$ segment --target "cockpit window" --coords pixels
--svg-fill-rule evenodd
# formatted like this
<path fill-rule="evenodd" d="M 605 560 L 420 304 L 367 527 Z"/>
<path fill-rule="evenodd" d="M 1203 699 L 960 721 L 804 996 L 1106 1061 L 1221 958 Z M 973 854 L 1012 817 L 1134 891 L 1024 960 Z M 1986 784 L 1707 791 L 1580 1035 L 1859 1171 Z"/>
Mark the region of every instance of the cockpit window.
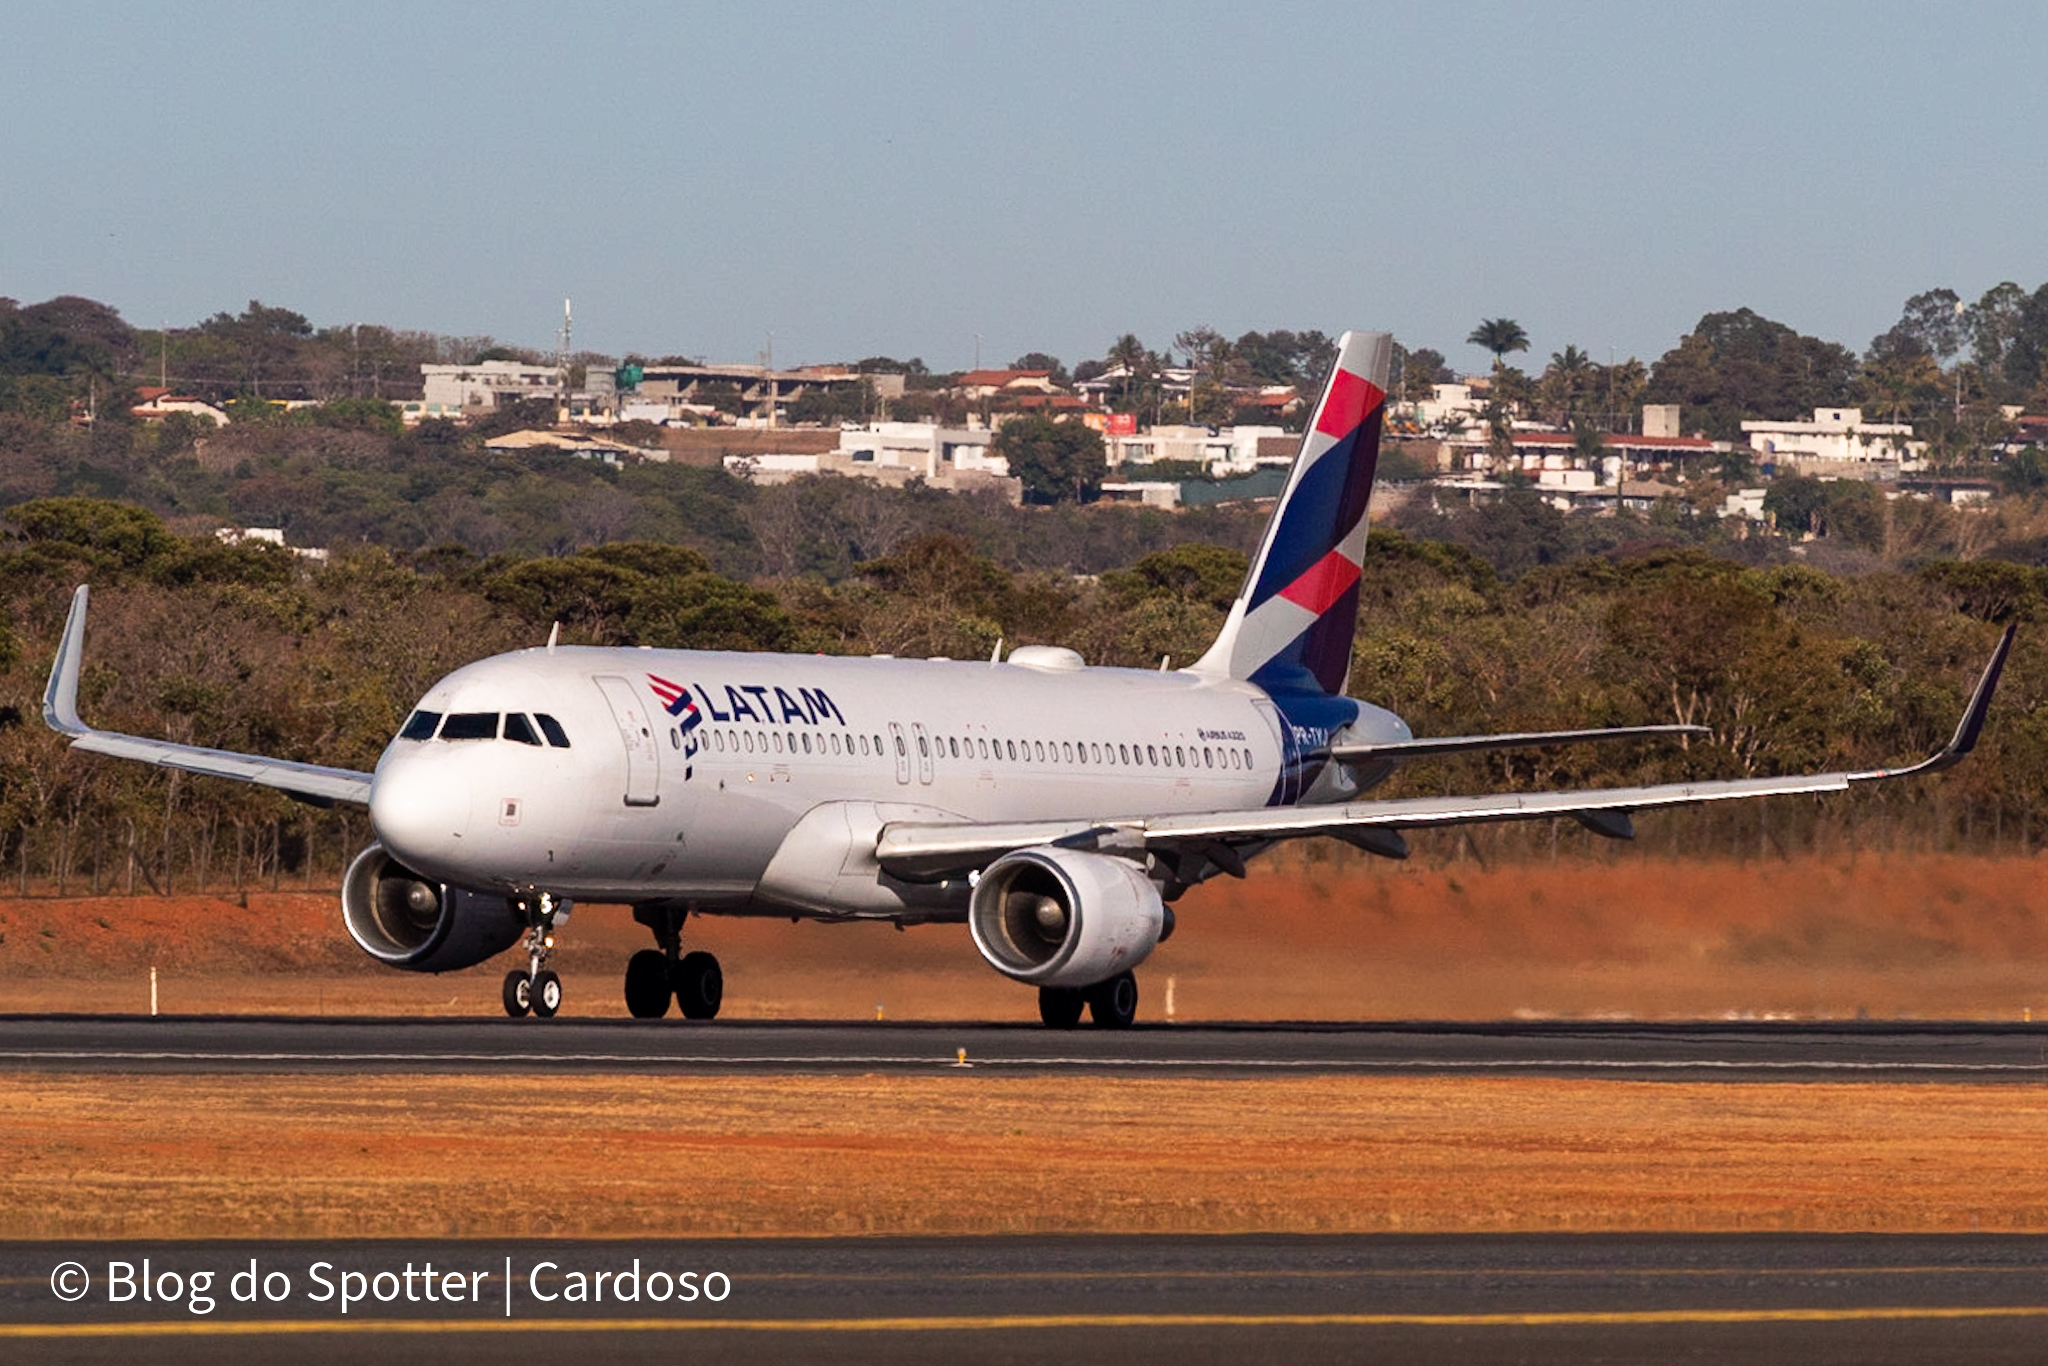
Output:
<path fill-rule="evenodd" d="M 440 739 L 448 741 L 473 740 L 489 740 L 497 738 L 499 713 L 456 713 L 447 716 L 440 733 Z"/>
<path fill-rule="evenodd" d="M 565 749 L 570 747 L 569 739 L 560 723 L 549 714 L 535 714 L 535 719 L 550 746 Z"/>
<path fill-rule="evenodd" d="M 503 731 L 503 739 L 535 746 L 541 745 L 542 741 L 535 732 L 530 721 L 524 714 L 510 713 L 505 716 Z"/>
<path fill-rule="evenodd" d="M 414 711 L 400 731 L 400 738 L 417 741 L 430 740 L 442 718 L 440 713 L 423 709 Z"/>

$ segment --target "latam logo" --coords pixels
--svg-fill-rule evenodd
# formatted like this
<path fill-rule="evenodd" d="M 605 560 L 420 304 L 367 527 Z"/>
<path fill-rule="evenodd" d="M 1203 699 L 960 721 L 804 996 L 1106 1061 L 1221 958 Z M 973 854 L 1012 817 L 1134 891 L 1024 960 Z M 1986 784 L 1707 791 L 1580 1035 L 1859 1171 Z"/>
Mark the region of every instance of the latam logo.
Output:
<path fill-rule="evenodd" d="M 687 782 L 693 775 L 693 761 L 698 749 L 699 742 L 695 733 L 702 723 L 703 718 L 689 688 L 655 675 L 647 674 L 650 686 L 668 714 L 679 720 L 678 735 L 685 762 L 684 778 Z"/>

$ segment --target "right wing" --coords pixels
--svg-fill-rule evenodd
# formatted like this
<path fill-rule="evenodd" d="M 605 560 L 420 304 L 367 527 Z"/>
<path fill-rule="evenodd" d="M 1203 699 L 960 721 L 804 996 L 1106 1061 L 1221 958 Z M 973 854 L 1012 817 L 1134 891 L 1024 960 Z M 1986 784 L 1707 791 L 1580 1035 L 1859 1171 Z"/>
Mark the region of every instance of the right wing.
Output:
<path fill-rule="evenodd" d="M 882 828 L 875 853 L 884 871 L 907 881 L 931 881 L 976 872 L 1012 850 L 1045 844 L 1129 855 L 1158 852 L 1180 859 L 1203 856 L 1223 871 L 1242 876 L 1244 855 L 1236 846 L 1260 846 L 1281 839 L 1320 835 L 1351 839 L 1383 853 L 1405 853 L 1401 830 L 1568 816 L 1609 837 L 1631 838 L 1633 811 L 1771 796 L 1842 791 L 1852 784 L 1937 772 L 1955 765 L 1974 749 L 2017 629 L 2009 625 L 1985 669 L 1952 739 L 1932 757 L 1903 768 L 1618 788 L 1366 801 L 1339 804 L 1086 820 L 985 823 L 892 822 Z"/>
<path fill-rule="evenodd" d="M 324 807 L 339 802 L 368 804 L 372 774 L 173 743 L 90 728 L 80 719 L 76 703 L 89 594 L 84 584 L 76 590 L 44 697 L 43 716 L 50 728 L 70 738 L 71 747 L 193 773 L 242 781 L 279 789 L 299 800 Z"/>

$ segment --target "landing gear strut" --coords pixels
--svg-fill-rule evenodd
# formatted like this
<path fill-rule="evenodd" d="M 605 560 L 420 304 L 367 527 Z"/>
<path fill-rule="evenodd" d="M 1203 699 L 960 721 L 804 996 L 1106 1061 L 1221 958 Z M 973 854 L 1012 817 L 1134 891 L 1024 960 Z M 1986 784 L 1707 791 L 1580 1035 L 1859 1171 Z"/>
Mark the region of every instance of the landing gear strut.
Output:
<path fill-rule="evenodd" d="M 562 998 L 562 985 L 558 975 L 545 967 L 554 950 L 554 930 L 558 921 L 567 918 L 572 904 L 549 893 L 540 892 L 514 898 L 513 905 L 524 914 L 529 927 L 524 942 L 529 961 L 526 971 L 513 970 L 504 979 L 502 997 L 506 1014 L 516 1018 L 531 1013 L 542 1018 L 552 1018 L 559 1010 Z"/>
<path fill-rule="evenodd" d="M 722 971 L 715 956 L 707 952 L 681 953 L 680 937 L 687 909 L 666 905 L 647 905 L 634 908 L 634 918 L 652 931 L 659 948 L 636 952 L 628 962 L 624 985 L 627 1008 L 635 1018 L 659 1018 L 666 1014 L 672 998 L 686 1019 L 715 1019 L 722 1002 L 723 986 Z"/>

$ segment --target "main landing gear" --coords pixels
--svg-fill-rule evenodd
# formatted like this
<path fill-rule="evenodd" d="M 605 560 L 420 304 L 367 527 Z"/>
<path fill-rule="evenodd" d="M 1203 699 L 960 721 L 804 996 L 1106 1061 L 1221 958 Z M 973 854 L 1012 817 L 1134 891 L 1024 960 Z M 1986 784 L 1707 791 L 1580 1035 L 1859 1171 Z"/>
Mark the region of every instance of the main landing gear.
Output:
<path fill-rule="evenodd" d="M 1070 1029 L 1077 1026 L 1085 1006 L 1095 1026 L 1106 1029 L 1126 1029 L 1135 1022 L 1138 1003 L 1138 989 L 1133 972 L 1125 972 L 1088 988 L 1040 988 L 1039 998 L 1041 1018 L 1046 1026 L 1056 1029 Z"/>
<path fill-rule="evenodd" d="M 570 903 L 547 893 L 536 893 L 514 899 L 513 905 L 524 913 L 529 927 L 524 943 L 530 963 L 525 971 L 513 970 L 504 979 L 502 997 L 506 1013 L 516 1019 L 530 1013 L 542 1018 L 552 1018 L 559 1010 L 562 998 L 562 985 L 558 974 L 544 967 L 554 951 L 554 931 L 557 921 L 569 916 Z"/>
<path fill-rule="evenodd" d="M 664 1017 L 673 998 L 685 1019 L 715 1019 L 722 1003 L 723 985 L 722 972 L 716 956 L 704 951 L 682 954 L 679 939 L 687 910 L 657 905 L 635 907 L 634 918 L 652 931 L 660 948 L 637 951 L 628 962 L 624 983 L 625 1000 L 630 1014 L 636 1018 L 649 1019 Z"/>

